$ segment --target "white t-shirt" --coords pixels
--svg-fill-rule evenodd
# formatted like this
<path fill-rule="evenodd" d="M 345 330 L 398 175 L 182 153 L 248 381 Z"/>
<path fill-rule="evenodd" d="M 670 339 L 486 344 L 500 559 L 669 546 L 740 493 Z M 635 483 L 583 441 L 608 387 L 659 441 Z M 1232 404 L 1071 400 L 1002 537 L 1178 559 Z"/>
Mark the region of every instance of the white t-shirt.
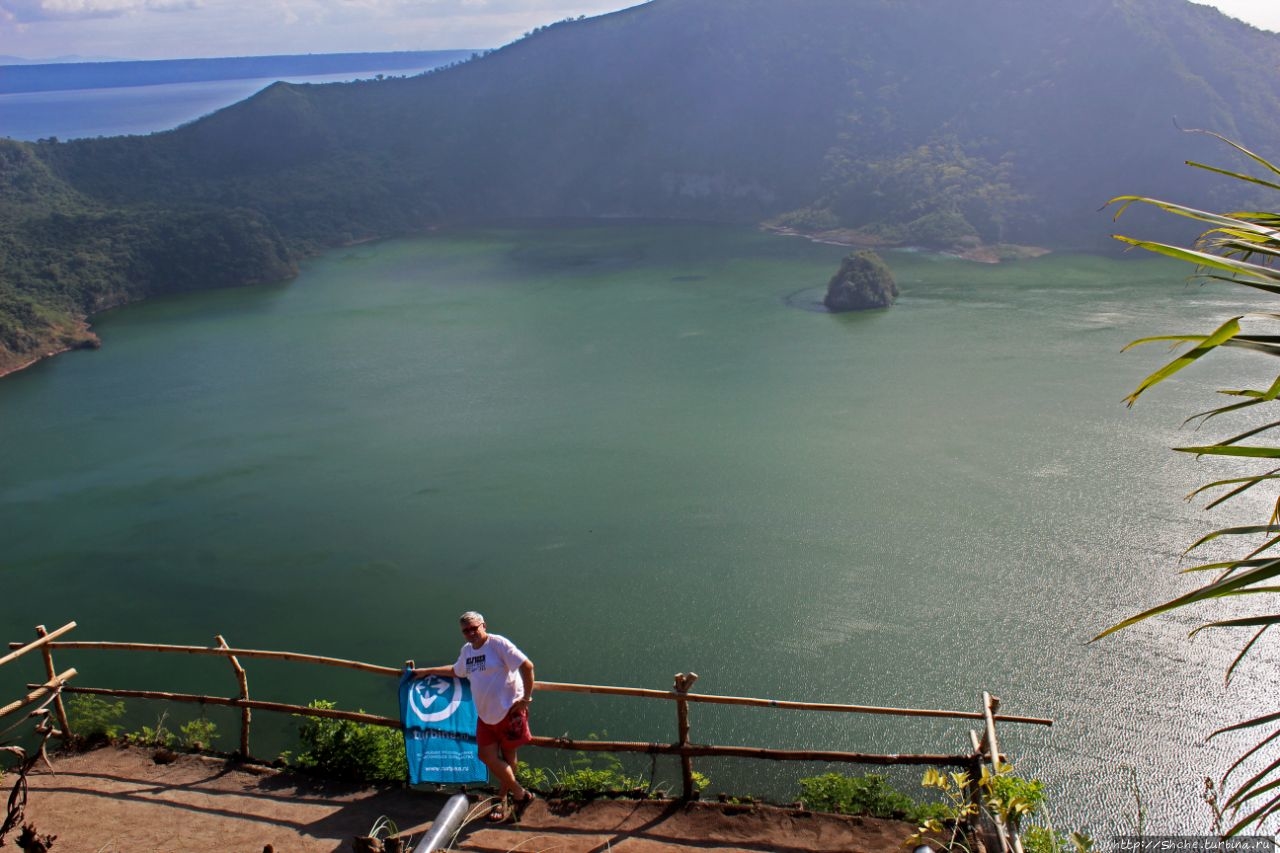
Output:
<path fill-rule="evenodd" d="M 502 721 L 514 703 L 523 696 L 523 685 L 518 669 L 529 658 L 506 638 L 495 634 L 489 634 L 484 644 L 478 650 L 469 643 L 464 644 L 454 665 L 455 675 L 470 679 L 472 696 L 480 719 L 492 725 Z"/>

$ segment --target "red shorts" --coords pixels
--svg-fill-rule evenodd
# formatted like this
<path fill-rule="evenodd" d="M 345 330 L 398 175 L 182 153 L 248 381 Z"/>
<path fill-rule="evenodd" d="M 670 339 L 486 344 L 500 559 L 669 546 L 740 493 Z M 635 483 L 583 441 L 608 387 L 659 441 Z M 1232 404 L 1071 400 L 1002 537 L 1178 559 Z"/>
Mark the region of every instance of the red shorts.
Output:
<path fill-rule="evenodd" d="M 517 708 L 513 706 L 503 720 L 496 724 L 490 724 L 477 718 L 477 744 L 481 747 L 492 744 L 497 744 L 502 748 L 515 749 L 531 742 L 532 738 L 529 726 L 527 708 Z"/>

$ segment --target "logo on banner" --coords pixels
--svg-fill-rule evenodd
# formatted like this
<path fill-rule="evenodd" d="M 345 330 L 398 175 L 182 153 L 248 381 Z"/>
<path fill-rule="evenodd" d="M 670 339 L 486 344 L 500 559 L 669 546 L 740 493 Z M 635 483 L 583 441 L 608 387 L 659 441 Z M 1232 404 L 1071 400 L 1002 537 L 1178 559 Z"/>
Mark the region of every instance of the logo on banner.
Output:
<path fill-rule="evenodd" d="M 457 679 L 446 679 L 435 676 L 429 676 L 419 691 L 411 689 L 408 693 L 408 715 L 411 719 L 404 721 L 408 726 L 416 722 L 422 725 L 444 721 L 455 714 L 461 705 L 463 697 L 463 683 Z"/>
<path fill-rule="evenodd" d="M 477 717 L 469 682 L 465 679 L 431 676 L 421 679 L 413 678 L 413 669 L 406 667 L 402 674 L 399 689 L 401 720 L 404 731 L 405 751 L 411 783 L 463 784 L 474 781 L 486 781 L 487 769 L 479 758 L 475 732 Z"/>

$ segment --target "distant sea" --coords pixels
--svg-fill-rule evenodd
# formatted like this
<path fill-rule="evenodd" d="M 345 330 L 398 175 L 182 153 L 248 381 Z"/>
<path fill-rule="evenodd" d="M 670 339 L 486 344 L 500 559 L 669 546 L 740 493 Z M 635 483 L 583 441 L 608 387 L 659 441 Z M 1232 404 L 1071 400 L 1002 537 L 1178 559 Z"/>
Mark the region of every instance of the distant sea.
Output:
<path fill-rule="evenodd" d="M 473 50 L 447 50 L 385 53 L 322 54 L 170 60 L 0 65 L 0 136 L 29 141 L 52 137 L 63 139 L 149 133 L 168 130 L 249 97 L 274 82 L 321 83 L 366 79 L 378 76 L 411 76 L 469 58 Z"/>

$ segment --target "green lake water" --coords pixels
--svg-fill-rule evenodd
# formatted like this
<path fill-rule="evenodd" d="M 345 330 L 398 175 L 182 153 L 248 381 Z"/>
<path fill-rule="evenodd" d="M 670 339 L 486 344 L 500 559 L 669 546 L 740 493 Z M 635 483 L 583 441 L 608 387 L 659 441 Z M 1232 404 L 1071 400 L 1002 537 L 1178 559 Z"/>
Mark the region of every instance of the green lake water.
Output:
<path fill-rule="evenodd" d="M 620 223 L 597 227 L 476 230 L 352 247 L 312 260 L 291 284 L 163 298 L 98 317 L 101 351 L 63 355 L 0 382 L 0 613 L 10 641 L 76 619 L 74 638 L 208 645 L 220 633 L 234 646 L 294 650 L 394 665 L 451 661 L 460 644 L 456 613 L 477 608 L 535 659 L 540 680 L 669 688 L 674 672 L 697 671 L 699 692 L 800 700 L 977 710 L 984 688 L 1003 698 L 1006 712 L 1055 718 L 1053 728 L 1002 726 L 1002 744 L 1023 771 L 1048 783 L 1059 827 L 1086 825 L 1101 835 L 1134 827 L 1136 781 L 1149 833 L 1207 830 L 1200 780 L 1224 770 L 1241 741 L 1203 742 L 1207 731 L 1258 711 L 1276 661 L 1270 648 L 1225 691 L 1220 679 L 1239 638 L 1187 635 L 1189 615 L 1159 620 L 1090 646 L 1086 640 L 1116 620 L 1187 587 L 1174 573 L 1180 549 L 1218 520 L 1180 498 L 1213 470 L 1166 449 L 1189 440 L 1179 421 L 1213 403 L 1211 391 L 1239 361 L 1204 364 L 1128 411 L 1121 400 L 1165 355 L 1159 348 L 1120 355 L 1121 345 L 1140 335 L 1199 329 L 1242 309 L 1234 291 L 1185 284 L 1185 268 L 1161 262 L 1062 255 L 995 267 L 922 254 L 888 253 L 903 295 L 890 310 L 838 317 L 809 309 L 846 250 L 742 229 Z M 968 724 L 694 706 L 694 741 L 876 752 L 965 751 Z M 675 711 L 668 703 L 543 694 L 534 707 L 537 734 L 672 741 Z M 57 663 L 80 668 L 79 684 L 234 694 L 234 679 L 221 660 L 60 652 Z M 249 661 L 250 688 L 259 699 L 304 702 L 318 696 L 394 716 L 394 686 L 367 676 Z M 703 761 L 713 789 L 795 798 L 794 779 L 823 767 Z M 258 713 L 255 752 L 283 749 L 293 721 Z M 41 673 L 34 663 L 2 673 L 6 696 Z M 132 723 L 153 723 L 157 708 L 135 703 Z M 234 719 L 219 717 L 225 748 L 234 748 Z M 556 765 L 561 757 L 530 749 L 529 759 Z"/>

